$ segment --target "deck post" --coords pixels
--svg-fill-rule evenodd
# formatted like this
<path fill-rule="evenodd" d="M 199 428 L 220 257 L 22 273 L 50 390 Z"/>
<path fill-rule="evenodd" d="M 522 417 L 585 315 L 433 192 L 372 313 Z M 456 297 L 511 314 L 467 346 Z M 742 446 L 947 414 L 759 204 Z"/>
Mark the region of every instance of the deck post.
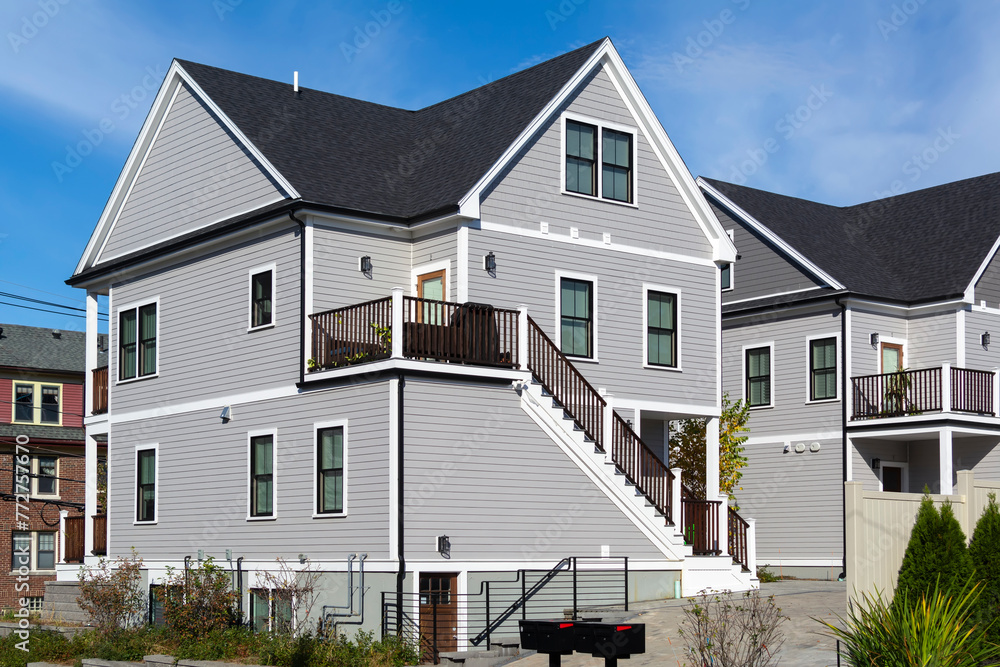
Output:
<path fill-rule="evenodd" d="M 68 510 L 59 510 L 59 554 L 58 563 L 65 563 L 66 524 L 66 518 L 68 514 Z"/>
<path fill-rule="evenodd" d="M 682 468 L 674 468 L 670 470 L 674 477 L 672 484 L 671 493 L 670 520 L 673 524 L 678 534 L 683 534 L 683 527 L 681 524 L 681 510 L 682 472 Z"/>
<path fill-rule="evenodd" d="M 953 495 L 953 434 L 951 428 L 945 427 L 940 430 L 939 435 L 939 450 L 940 488 L 938 492 L 943 495 Z"/>
<path fill-rule="evenodd" d="M 403 316 L 404 302 L 403 295 L 405 290 L 401 287 L 393 287 L 391 291 L 392 295 L 391 310 L 391 357 L 397 359 L 403 357 Z"/>
<path fill-rule="evenodd" d="M 942 364 L 941 387 L 941 406 L 942 412 L 952 412 L 951 380 L 951 365 L 948 361 Z"/>
<path fill-rule="evenodd" d="M 994 367 L 992 370 L 992 395 L 991 408 L 993 416 L 997 416 L 1000 415 L 1000 368 Z"/>
<path fill-rule="evenodd" d="M 517 349 L 518 363 L 521 370 L 529 370 L 529 344 L 528 321 L 528 305 L 519 305 L 516 307 L 519 312 L 518 319 L 518 345 Z"/>
<path fill-rule="evenodd" d="M 746 543 L 747 555 L 747 567 L 751 573 L 751 578 L 757 578 L 756 531 L 755 523 L 757 521 L 753 518 L 747 518 L 746 521 L 748 525 L 746 535 L 747 545 Z"/>

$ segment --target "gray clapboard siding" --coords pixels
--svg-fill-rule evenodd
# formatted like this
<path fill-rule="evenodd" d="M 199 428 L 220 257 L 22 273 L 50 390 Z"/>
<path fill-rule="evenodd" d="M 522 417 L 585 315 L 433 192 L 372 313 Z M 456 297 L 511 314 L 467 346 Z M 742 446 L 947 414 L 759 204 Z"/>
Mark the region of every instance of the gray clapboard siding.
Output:
<path fill-rule="evenodd" d="M 611 232 L 613 242 L 711 258 L 710 244 L 656 156 L 642 131 L 638 132 L 636 143 L 636 207 L 591 198 L 561 194 L 561 165 L 563 161 L 560 114 L 565 111 L 589 118 L 637 128 L 637 123 L 628 110 L 607 74 L 602 69 L 587 79 L 547 125 L 521 153 L 484 197 L 481 208 L 482 220 L 537 229 L 541 221 L 549 222 L 552 233 L 568 234 L 570 226 L 579 228 L 580 237 L 601 240 L 603 232 Z"/>
<path fill-rule="evenodd" d="M 298 227 L 294 225 L 258 238 L 113 286 L 110 355 L 112 386 L 110 391 L 111 409 L 116 413 L 202 399 L 211 394 L 238 393 L 295 382 L 299 377 L 300 247 Z M 121 307 L 148 302 L 159 297 L 158 377 L 118 384 L 118 312 Z M 248 333 L 249 291 L 249 270 L 274 262 L 277 268 L 273 327 Z"/>
<path fill-rule="evenodd" d="M 909 493 L 922 493 L 926 485 L 933 494 L 941 493 L 939 443 L 937 439 L 908 442 L 907 446 L 909 461 Z M 952 484 L 958 479 L 953 474 Z"/>
<path fill-rule="evenodd" d="M 879 491 L 879 474 L 872 469 L 871 464 L 872 458 L 878 458 L 883 461 L 909 463 L 909 444 L 905 442 L 900 442 L 851 437 L 852 449 L 851 464 L 852 480 L 862 482 L 864 490 Z M 922 489 L 922 485 L 915 488 L 913 478 L 910 474 L 910 491 L 916 488 L 918 493 Z M 928 441 L 924 445 L 936 446 L 936 443 Z"/>
<path fill-rule="evenodd" d="M 820 440 L 821 449 L 817 452 L 783 453 L 784 441 L 747 445 L 745 453 L 748 459 L 740 484 L 743 489 L 736 492 L 742 516 L 756 519 L 758 561 L 764 563 L 780 559 L 836 559 L 842 557 L 842 518 L 841 460 L 842 446 L 841 440 Z"/>
<path fill-rule="evenodd" d="M 568 555 L 601 555 L 601 545 L 610 545 L 612 554 L 659 558 L 663 556 L 521 409 L 518 395 L 509 387 L 408 380 L 405 389 L 405 497 L 407 555 L 409 559 L 437 558 L 435 537 L 446 533 L 451 539 L 453 560 L 500 559 L 557 560 Z"/>
<path fill-rule="evenodd" d="M 391 296 L 391 288 L 398 286 L 410 290 L 410 244 L 408 240 L 341 230 L 316 227 L 314 231 L 313 276 L 313 313 Z M 368 278 L 358 270 L 358 258 L 365 255 L 371 256 L 373 266 L 372 279 Z"/>
<path fill-rule="evenodd" d="M 301 552 L 316 560 L 341 559 L 354 552 L 367 552 L 374 558 L 388 557 L 388 493 L 389 385 L 384 381 L 291 397 L 233 406 L 234 420 L 222 425 L 216 409 L 113 425 L 109 440 L 110 478 L 110 555 L 120 555 L 135 546 L 140 555 L 162 559 L 177 559 L 201 549 L 219 558 L 227 548 L 249 559 L 295 558 Z M 313 519 L 314 422 L 347 418 L 347 517 Z M 248 521 L 248 432 L 276 429 L 276 521 Z M 159 444 L 158 525 L 134 525 L 135 446 L 154 442 Z"/>
<path fill-rule="evenodd" d="M 1000 366 L 1000 358 L 997 354 L 997 347 L 1000 343 L 1000 316 L 995 312 L 986 312 L 973 308 L 965 313 L 965 331 L 966 367 L 971 369 L 984 370 L 991 370 Z M 984 349 L 981 343 L 981 335 L 985 332 L 991 332 L 991 344 L 988 349 Z M 994 343 L 993 336 L 997 336 Z"/>
<path fill-rule="evenodd" d="M 598 364 L 578 361 L 575 365 L 595 387 L 606 387 L 610 393 L 623 398 L 679 402 L 709 406 L 715 405 L 716 379 L 716 317 L 715 268 L 666 261 L 605 249 L 599 249 L 502 232 L 470 230 L 469 250 L 470 264 L 469 297 L 471 301 L 491 303 L 499 307 L 513 308 L 520 304 L 527 305 L 532 319 L 555 341 L 557 297 L 556 270 L 597 277 Z M 643 283 L 678 289 L 681 293 L 680 323 L 681 361 L 683 372 L 643 368 Z M 476 265 L 489 250 L 497 256 L 497 273 L 495 279 Z"/>
<path fill-rule="evenodd" d="M 1000 261 L 995 253 L 980 279 L 975 286 L 975 303 L 978 304 L 983 300 L 987 301 L 987 306 L 995 308 L 1000 306 Z"/>
<path fill-rule="evenodd" d="M 822 282 L 813 278 L 782 253 L 778 251 L 758 234 L 736 219 L 726 210 L 709 197 L 709 202 L 724 228 L 732 233 L 740 258 L 732 267 L 733 289 L 722 294 L 723 303 L 807 289 L 820 286 Z"/>
<path fill-rule="evenodd" d="M 883 342 L 890 337 L 907 341 L 908 323 L 905 317 L 863 310 L 855 307 L 852 311 L 851 320 L 852 354 L 852 376 L 861 376 L 881 373 L 881 352 L 870 345 L 870 333 L 878 333 Z M 904 359 L 904 367 L 914 368 L 909 357 L 911 350 L 907 343 Z"/>
<path fill-rule="evenodd" d="M 983 436 L 981 437 L 964 437 L 956 438 L 953 443 L 954 467 L 955 471 L 966 470 L 972 470 L 979 479 L 994 481 L 1000 481 L 1000 436 Z"/>
<path fill-rule="evenodd" d="M 158 241 L 258 207 L 281 198 L 283 194 L 246 150 L 238 144 L 206 106 L 183 83 L 125 203 L 100 259 L 104 261 Z"/>
<path fill-rule="evenodd" d="M 445 300 L 454 301 L 458 299 L 457 288 L 458 284 L 457 257 L 457 233 L 455 229 L 448 229 L 426 236 L 414 239 L 411 246 L 412 268 L 419 271 L 426 264 L 448 261 L 447 281 Z M 408 295 L 411 291 L 411 280 L 408 275 L 405 285 Z M 470 258 L 470 263 L 475 267 L 477 258 Z M 418 295 L 413 291 L 412 296 Z M 478 259 L 481 267 L 481 258 Z"/>
<path fill-rule="evenodd" d="M 725 323 L 723 333 L 723 390 L 729 394 L 731 400 L 747 397 L 744 382 L 744 346 L 761 347 L 773 342 L 773 361 L 774 373 L 771 384 L 773 408 L 751 408 L 749 426 L 753 437 L 812 432 L 835 432 L 841 429 L 841 401 L 810 402 L 808 380 L 808 336 L 838 337 L 841 330 L 841 309 L 835 308 L 801 316 L 780 318 L 773 314 L 762 315 L 758 320 L 740 324 Z"/>
<path fill-rule="evenodd" d="M 953 364 L 957 364 L 957 316 L 955 311 L 931 315 L 911 317 L 908 322 L 908 339 L 909 360 L 905 362 L 907 368 L 927 368 L 941 365 L 946 362 Z"/>

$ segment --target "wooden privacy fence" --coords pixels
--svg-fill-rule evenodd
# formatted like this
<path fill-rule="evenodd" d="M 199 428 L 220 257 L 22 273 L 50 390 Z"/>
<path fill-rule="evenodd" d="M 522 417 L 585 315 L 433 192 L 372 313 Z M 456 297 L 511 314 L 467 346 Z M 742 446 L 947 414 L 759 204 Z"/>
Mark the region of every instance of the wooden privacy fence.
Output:
<path fill-rule="evenodd" d="M 65 525 L 65 532 L 63 538 L 65 542 L 65 549 L 64 560 L 68 563 L 84 563 L 85 551 L 85 516 L 68 516 L 64 519 Z M 93 522 L 94 538 L 93 555 L 103 556 L 107 554 L 107 515 L 95 515 L 90 518 Z"/>
<path fill-rule="evenodd" d="M 861 598 L 862 593 L 873 595 L 878 591 L 887 600 L 891 598 L 897 582 L 898 574 L 923 495 L 910 493 L 864 491 L 862 482 L 846 482 L 847 522 L 846 526 L 847 558 L 847 588 L 848 600 Z M 938 507 L 949 501 L 967 539 L 971 537 L 976 523 L 987 505 L 989 492 L 996 493 L 1000 498 L 1000 483 L 976 479 L 971 471 L 957 472 L 958 481 L 953 495 L 930 495 Z"/>

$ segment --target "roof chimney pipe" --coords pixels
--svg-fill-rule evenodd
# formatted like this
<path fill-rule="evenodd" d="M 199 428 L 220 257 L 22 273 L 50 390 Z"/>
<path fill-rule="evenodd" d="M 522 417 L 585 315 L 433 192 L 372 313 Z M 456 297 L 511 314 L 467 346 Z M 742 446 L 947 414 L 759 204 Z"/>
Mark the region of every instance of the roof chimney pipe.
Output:
<path fill-rule="evenodd" d="M 293 77 L 293 91 L 296 96 L 299 96 L 299 72 L 294 70 Z"/>

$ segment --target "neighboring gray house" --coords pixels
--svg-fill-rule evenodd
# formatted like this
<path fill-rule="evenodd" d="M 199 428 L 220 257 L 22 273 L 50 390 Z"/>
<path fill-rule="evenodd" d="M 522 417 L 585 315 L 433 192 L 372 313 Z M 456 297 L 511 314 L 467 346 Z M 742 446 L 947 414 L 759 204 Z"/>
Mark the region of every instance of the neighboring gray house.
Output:
<path fill-rule="evenodd" d="M 997 408 L 1000 348 L 990 345 L 990 332 L 1000 332 L 1000 263 L 995 256 L 1000 243 L 1000 174 L 992 174 L 849 207 L 834 207 L 704 178 L 698 182 L 740 253 L 723 292 L 723 387 L 732 397 L 751 400 L 749 459 L 739 496 L 742 511 L 758 520 L 758 561 L 786 574 L 837 577 L 844 569 L 844 481 L 862 481 L 866 490 L 952 494 L 958 470 L 969 469 L 982 478 L 1000 480 L 1000 421 Z"/>
<path fill-rule="evenodd" d="M 718 418 L 720 414 L 720 272 L 736 252 L 609 40 L 605 39 L 426 109 L 407 111 L 183 61 L 174 61 L 70 284 L 89 290 L 91 344 L 96 340 L 96 296 L 108 295 L 111 316 L 108 412 L 87 418 L 88 439 L 107 434 L 110 464 L 109 555 L 137 548 L 153 583 L 201 552 L 247 572 L 243 590 L 251 617 L 266 625 L 268 612 L 256 573 L 275 568 L 275 558 L 304 559 L 327 574 L 320 603 L 365 611 L 364 621 L 344 610 L 340 619 L 375 631 L 401 600 L 407 617 L 423 624 L 438 602 L 451 627 L 437 631 L 439 646 L 464 647 L 487 625 L 474 609 L 486 581 L 511 580 L 522 569 L 548 570 L 568 556 L 590 557 L 610 573 L 628 560 L 628 595 L 635 601 L 706 589 L 754 587 L 752 527 L 718 501 Z M 709 499 L 682 498 L 681 482 L 664 465 L 667 420 L 708 417 Z M 347 587 L 361 560 L 365 572 L 361 589 Z"/>

